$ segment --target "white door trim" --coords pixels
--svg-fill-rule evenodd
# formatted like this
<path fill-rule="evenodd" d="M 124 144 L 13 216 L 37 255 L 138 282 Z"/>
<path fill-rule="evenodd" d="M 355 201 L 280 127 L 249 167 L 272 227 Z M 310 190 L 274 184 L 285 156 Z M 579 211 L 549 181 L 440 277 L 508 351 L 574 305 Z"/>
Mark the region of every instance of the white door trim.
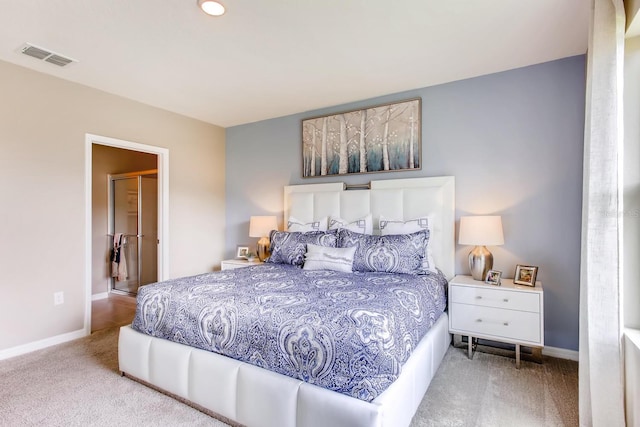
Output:
<path fill-rule="evenodd" d="M 169 276 L 169 149 L 91 134 L 85 134 L 85 294 L 85 306 L 84 329 L 86 336 L 91 333 L 92 272 L 92 145 L 96 144 L 154 154 L 158 156 L 158 184 L 159 188 L 158 197 L 158 281 L 167 280 Z"/>

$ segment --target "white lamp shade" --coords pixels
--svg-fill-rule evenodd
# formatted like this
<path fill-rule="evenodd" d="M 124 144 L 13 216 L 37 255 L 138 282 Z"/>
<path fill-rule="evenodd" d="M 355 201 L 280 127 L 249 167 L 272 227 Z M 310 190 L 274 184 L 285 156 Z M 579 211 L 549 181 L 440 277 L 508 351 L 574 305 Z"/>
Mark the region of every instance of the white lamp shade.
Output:
<path fill-rule="evenodd" d="M 462 245 L 485 246 L 495 246 L 504 244 L 504 240 L 501 216 L 465 216 L 460 218 L 460 226 L 458 243 Z"/>
<path fill-rule="evenodd" d="M 264 237 L 269 236 L 270 232 L 277 229 L 277 220 L 276 216 L 251 216 L 250 221 L 249 237 Z"/>

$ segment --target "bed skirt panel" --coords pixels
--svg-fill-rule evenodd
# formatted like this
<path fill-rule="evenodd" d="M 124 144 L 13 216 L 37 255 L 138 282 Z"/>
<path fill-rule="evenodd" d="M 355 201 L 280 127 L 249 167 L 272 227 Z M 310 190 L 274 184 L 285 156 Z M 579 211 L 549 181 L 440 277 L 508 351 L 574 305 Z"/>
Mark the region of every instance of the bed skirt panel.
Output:
<path fill-rule="evenodd" d="M 377 398 L 373 402 L 384 406 L 382 426 L 408 426 L 423 398 L 445 354 L 451 343 L 451 336 L 448 332 L 448 315 L 444 312 L 428 333 L 421 341 L 403 367 L 402 373 L 394 383 Z"/>
<path fill-rule="evenodd" d="M 230 358 L 222 357 L 211 358 L 211 353 L 204 351 L 192 351 L 191 356 L 192 368 L 190 369 L 189 386 L 189 400 L 205 408 L 216 408 L 215 412 L 229 419 L 237 420 L 236 401 L 238 390 L 237 380 L 242 362 Z"/>
<path fill-rule="evenodd" d="M 347 426 L 387 427 L 408 426 L 450 343 L 447 316 L 445 312 L 423 339 L 403 368 L 402 373 L 394 383 L 371 403 L 325 389 L 217 354 L 142 334 L 127 326 L 120 328 L 118 355 L 120 371 L 201 406 L 224 417 L 250 427 L 321 427 L 329 425 L 333 427 Z"/>

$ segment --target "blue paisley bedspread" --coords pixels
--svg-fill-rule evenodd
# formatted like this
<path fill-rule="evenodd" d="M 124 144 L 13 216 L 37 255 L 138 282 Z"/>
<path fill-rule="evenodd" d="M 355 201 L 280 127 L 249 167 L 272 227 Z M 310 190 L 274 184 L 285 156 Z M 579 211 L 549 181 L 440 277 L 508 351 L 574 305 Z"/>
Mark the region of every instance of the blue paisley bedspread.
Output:
<path fill-rule="evenodd" d="M 136 312 L 132 327 L 142 333 L 214 352 L 366 401 L 372 401 L 399 376 L 402 366 L 421 339 L 446 308 L 446 279 L 441 274 L 419 275 L 379 273 L 343 273 L 325 270 L 304 270 L 291 265 L 265 264 L 171 280 L 141 287 L 138 294 Z"/>

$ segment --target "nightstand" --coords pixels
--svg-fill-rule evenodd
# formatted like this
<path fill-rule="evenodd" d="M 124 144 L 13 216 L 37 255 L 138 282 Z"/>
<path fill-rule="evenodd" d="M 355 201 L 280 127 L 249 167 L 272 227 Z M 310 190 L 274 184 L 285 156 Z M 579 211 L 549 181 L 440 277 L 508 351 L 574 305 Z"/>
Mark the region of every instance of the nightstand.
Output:
<path fill-rule="evenodd" d="M 221 263 L 221 270 L 228 270 L 247 267 L 257 265 L 264 264 L 257 259 L 254 261 L 250 261 L 243 259 L 231 259 L 229 260 L 223 260 Z"/>
<path fill-rule="evenodd" d="M 524 345 L 532 348 L 541 361 L 541 351 L 544 344 L 544 299 L 542 283 L 537 281 L 535 287 L 515 285 L 511 279 L 501 279 L 501 286 L 492 285 L 473 280 L 471 276 L 459 276 L 454 277 L 449 283 L 449 333 L 468 336 L 468 358 L 473 358 L 473 340 L 478 338 L 515 344 L 516 360 L 516 368 L 520 368 L 520 346 Z"/>

